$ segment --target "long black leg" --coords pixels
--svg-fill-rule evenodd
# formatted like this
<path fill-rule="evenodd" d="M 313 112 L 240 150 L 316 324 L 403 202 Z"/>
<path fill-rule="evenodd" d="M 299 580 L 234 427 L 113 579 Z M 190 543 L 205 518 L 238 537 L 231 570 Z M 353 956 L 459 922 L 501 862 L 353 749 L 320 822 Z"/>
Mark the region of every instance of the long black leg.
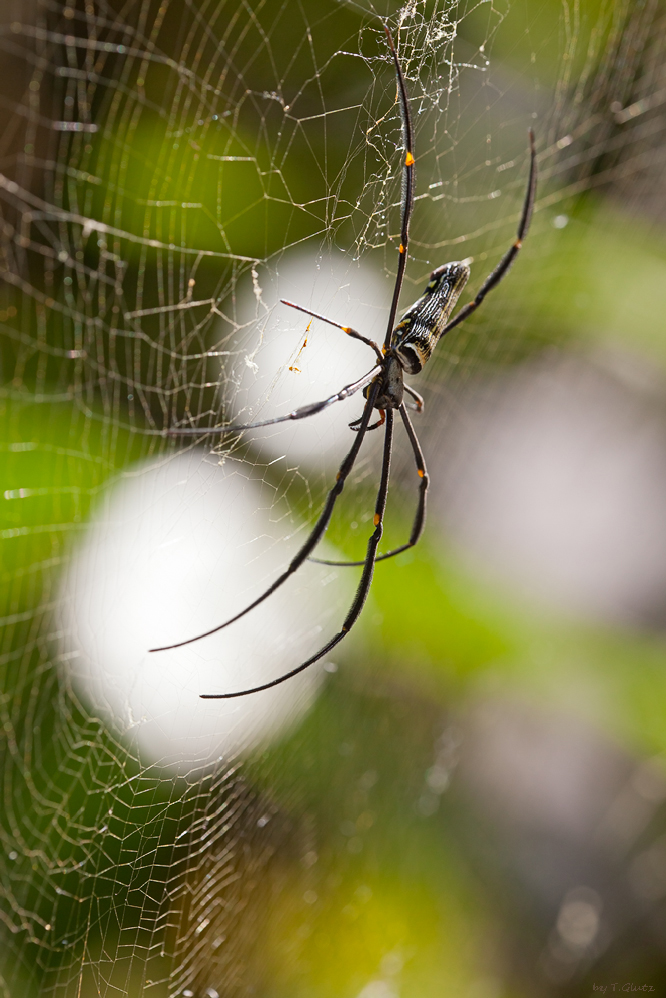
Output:
<path fill-rule="evenodd" d="M 424 529 L 426 513 L 426 501 L 429 482 L 424 456 L 413 426 L 403 403 L 400 407 L 399 411 L 412 446 L 416 463 L 418 474 L 421 480 L 419 490 L 419 498 L 416 512 L 408 542 L 390 551 L 376 557 L 375 562 L 383 561 L 415 546 L 418 542 Z M 325 565 L 349 567 L 364 565 L 364 561 L 336 561 L 313 558 L 309 558 L 310 561 Z"/>
<path fill-rule="evenodd" d="M 374 521 L 375 528 L 369 539 L 361 577 L 354 599 L 341 628 L 325 646 L 300 665 L 274 680 L 250 689 L 234 693 L 201 695 L 205 699 L 227 699 L 244 696 L 271 688 L 282 683 L 303 671 L 323 657 L 344 639 L 354 625 L 362 610 L 370 590 L 376 558 L 376 553 L 383 531 L 383 520 L 386 504 L 390 468 L 393 425 L 393 410 L 388 410 L 386 414 L 385 435 L 381 479 L 376 499 Z"/>
<path fill-rule="evenodd" d="M 149 649 L 150 652 L 160 652 L 184 646 L 198 641 L 217 632 L 243 617 L 260 604 L 281 586 L 301 565 L 320 541 L 327 529 L 337 499 L 343 490 L 345 481 L 352 469 L 367 429 L 374 403 L 380 386 L 378 381 L 372 388 L 365 404 L 361 427 L 350 450 L 344 460 L 337 475 L 335 484 L 328 494 L 324 509 L 310 534 L 287 568 L 264 593 L 241 611 L 221 624 L 192 638 L 166 646 Z"/>
<path fill-rule="evenodd" d="M 181 436 L 204 436 L 216 434 L 226 434 L 278 424 L 283 422 L 302 419 L 317 414 L 336 402 L 344 400 L 366 386 L 379 374 L 382 369 L 381 365 L 376 365 L 373 369 L 357 381 L 345 386 L 338 392 L 324 400 L 305 405 L 285 415 L 248 424 L 231 424 L 226 426 L 205 428 L 179 428 L 154 431 L 153 435 L 170 437 Z"/>
<path fill-rule="evenodd" d="M 284 299 L 280 299 L 281 303 L 327 323 L 343 331 L 349 336 L 362 342 L 374 350 L 380 362 L 383 362 L 383 355 L 377 343 L 361 334 L 351 327 L 345 326 L 319 313 L 313 311 L 290 301 Z"/>
<path fill-rule="evenodd" d="M 407 95 L 402 71 L 392 37 L 388 28 L 385 26 L 386 33 L 396 72 L 398 95 L 400 103 L 404 152 L 401 204 L 401 241 L 399 247 L 399 255 L 398 266 L 384 344 L 385 350 L 389 348 L 397 311 L 398 303 L 403 281 L 408 252 L 409 227 L 413 205 L 414 178 L 413 132 Z"/>
<path fill-rule="evenodd" d="M 527 189 L 520 221 L 517 232 L 516 239 L 493 272 L 487 278 L 473 301 L 464 306 L 454 319 L 443 330 L 443 336 L 467 318 L 481 304 L 488 292 L 498 285 L 508 272 L 522 246 L 522 242 L 528 231 L 535 199 L 537 174 L 536 167 L 536 151 L 533 131 L 529 128 L 530 162 L 530 169 Z"/>

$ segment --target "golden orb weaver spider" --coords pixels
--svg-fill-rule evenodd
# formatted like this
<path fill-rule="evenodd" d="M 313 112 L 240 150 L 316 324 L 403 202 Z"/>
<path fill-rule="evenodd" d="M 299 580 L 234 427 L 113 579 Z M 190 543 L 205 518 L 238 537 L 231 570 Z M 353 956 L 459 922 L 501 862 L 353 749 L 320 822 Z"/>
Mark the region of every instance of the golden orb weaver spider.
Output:
<path fill-rule="evenodd" d="M 529 130 L 530 167 L 527 188 L 516 238 L 471 302 L 465 305 L 452 320 L 448 320 L 471 273 L 465 262 L 450 262 L 433 270 L 423 295 L 405 313 L 394 328 L 407 258 L 410 222 L 413 205 L 414 166 L 413 135 L 410 111 L 402 70 L 389 28 L 384 26 L 395 69 L 404 145 L 400 246 L 397 271 L 383 348 L 357 331 L 299 305 L 282 299 L 283 303 L 334 326 L 373 349 L 377 362 L 369 372 L 328 398 L 298 408 L 283 416 L 257 422 L 202 429 L 189 428 L 166 431 L 169 436 L 197 436 L 232 433 L 310 417 L 362 390 L 366 400 L 361 417 L 349 425 L 357 433 L 354 442 L 343 461 L 315 526 L 284 572 L 253 602 L 225 622 L 195 637 L 171 645 L 150 649 L 151 653 L 169 650 L 199 641 L 239 620 L 270 596 L 308 560 L 333 565 L 364 567 L 356 594 L 340 630 L 310 658 L 274 680 L 240 692 L 201 695 L 205 699 L 229 699 L 263 691 L 292 678 L 328 654 L 347 635 L 359 617 L 370 590 L 375 564 L 409 549 L 418 542 L 425 524 L 428 477 L 424 456 L 403 399 L 405 392 L 414 399 L 419 412 L 424 400 L 404 382 L 404 374 L 418 374 L 423 368 L 440 338 L 468 317 L 507 273 L 519 251 L 529 227 L 536 191 L 536 155 L 533 131 Z M 309 557 L 325 534 L 337 500 L 354 465 L 366 433 L 383 425 L 384 441 L 380 481 L 375 503 L 374 526 L 363 562 L 331 562 Z M 382 536 L 392 450 L 394 412 L 397 408 L 413 451 L 420 482 L 418 503 L 409 540 L 387 553 L 376 553 Z M 380 419 L 370 426 L 373 409 L 379 410 Z"/>

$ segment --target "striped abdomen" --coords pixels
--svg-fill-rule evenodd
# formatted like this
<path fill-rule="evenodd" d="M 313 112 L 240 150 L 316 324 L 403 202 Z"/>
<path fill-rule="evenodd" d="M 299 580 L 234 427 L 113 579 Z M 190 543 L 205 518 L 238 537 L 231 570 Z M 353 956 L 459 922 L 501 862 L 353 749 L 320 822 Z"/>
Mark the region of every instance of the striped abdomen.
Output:
<path fill-rule="evenodd" d="M 466 263 L 452 262 L 439 267 L 432 272 L 424 294 L 405 313 L 393 331 L 391 339 L 391 350 L 396 354 L 406 373 L 413 374 L 420 372 L 429 359 L 450 317 L 452 311 L 470 275 L 470 270 Z"/>

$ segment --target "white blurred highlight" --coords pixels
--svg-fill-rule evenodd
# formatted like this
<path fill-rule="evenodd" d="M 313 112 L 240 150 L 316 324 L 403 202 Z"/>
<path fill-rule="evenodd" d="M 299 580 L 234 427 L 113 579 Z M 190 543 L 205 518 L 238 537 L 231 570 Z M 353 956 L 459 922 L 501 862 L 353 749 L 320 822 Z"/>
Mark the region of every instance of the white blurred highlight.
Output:
<path fill-rule="evenodd" d="M 280 303 L 282 297 L 354 329 L 382 345 L 393 286 L 370 263 L 350 263 L 346 256 L 321 256 L 302 250 L 285 254 L 274 270 L 259 268 L 254 289 L 247 286 L 239 302 L 239 319 L 246 324 L 256 315 L 256 334 L 247 352 L 247 367 L 234 400 L 234 418 L 248 422 L 283 415 L 305 404 L 325 399 L 372 369 L 377 359 L 372 349 L 337 328 Z M 291 465 L 306 465 L 309 471 L 335 472 L 354 440 L 348 424 L 360 415 L 364 400 L 361 392 L 310 418 L 252 432 L 252 441 L 266 460 L 285 458 Z M 363 452 L 378 445 L 373 433 L 364 441 Z"/>
<path fill-rule="evenodd" d="M 662 386 L 633 358 L 609 353 L 597 358 L 554 356 L 528 365 L 490 384 L 480 385 L 465 407 L 464 419 L 456 423 L 454 438 L 438 451 L 448 459 L 433 480 L 447 478 L 446 494 L 433 504 L 464 552 L 490 575 L 509 582 L 528 597 L 578 616 L 628 623 L 659 622 L 666 607 L 666 522 L 663 511 L 666 488 L 666 424 L 661 400 Z"/>
<path fill-rule="evenodd" d="M 227 459 L 222 467 L 198 450 L 142 467 L 123 479 L 109 495 L 70 566 L 64 584 L 62 617 L 65 659 L 69 661 L 75 684 L 93 710 L 110 720 L 123 734 L 135 737 L 145 758 L 186 771 L 274 738 L 311 705 L 322 675 L 323 662 L 274 689 L 236 700 L 201 700 L 200 693 L 233 692 L 266 682 L 291 669 L 322 645 L 339 628 L 354 579 L 342 581 L 337 570 L 308 563 L 265 603 L 228 628 L 192 645 L 149 655 L 148 648 L 187 639 L 224 621 L 252 601 L 281 573 L 306 536 L 304 529 L 286 537 L 291 525 L 272 488 L 241 463 Z"/>

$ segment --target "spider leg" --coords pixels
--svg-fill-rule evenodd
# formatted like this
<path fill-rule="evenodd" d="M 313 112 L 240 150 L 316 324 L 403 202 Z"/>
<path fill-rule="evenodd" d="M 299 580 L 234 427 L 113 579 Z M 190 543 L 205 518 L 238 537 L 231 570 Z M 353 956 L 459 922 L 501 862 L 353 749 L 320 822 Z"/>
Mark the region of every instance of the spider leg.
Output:
<path fill-rule="evenodd" d="M 457 315 L 443 330 L 442 336 L 462 322 L 481 304 L 488 292 L 498 285 L 508 272 L 522 246 L 522 242 L 528 231 L 535 199 L 537 174 L 536 167 L 536 155 L 534 133 L 530 127 L 529 132 L 530 158 L 530 170 L 524 203 L 515 241 L 502 258 L 495 270 L 489 275 L 473 301 L 464 306 Z"/>
<path fill-rule="evenodd" d="M 248 424 L 232 424 L 220 427 L 198 428 L 190 427 L 155 431 L 156 435 L 172 437 L 179 436 L 203 436 L 215 434 L 224 434 L 273 425 L 288 421 L 297 420 L 317 414 L 336 402 L 344 400 L 366 386 L 379 374 L 382 368 L 377 364 L 373 369 L 357 381 L 345 386 L 338 392 L 324 400 L 302 406 L 285 415 Z"/>
<path fill-rule="evenodd" d="M 424 400 L 422 396 L 412 388 L 406 384 L 403 383 L 404 391 L 414 399 L 416 404 L 410 407 L 415 409 L 419 413 L 423 412 L 424 408 Z"/>
<path fill-rule="evenodd" d="M 383 561 L 411 548 L 417 544 L 424 529 L 426 514 L 426 501 L 429 482 L 424 456 L 411 421 L 404 404 L 400 406 L 399 411 L 412 446 L 418 474 L 421 480 L 419 490 L 419 501 L 408 542 L 388 552 L 376 556 L 375 562 Z M 309 560 L 316 563 L 334 566 L 348 567 L 364 565 L 364 561 L 353 561 L 349 562 L 325 560 L 311 557 Z"/>
<path fill-rule="evenodd" d="M 250 689 L 230 694 L 215 694 L 201 695 L 205 699 L 228 699 L 247 695 L 265 690 L 280 684 L 300 673 L 323 657 L 344 639 L 354 625 L 362 610 L 370 590 L 376 558 L 376 553 L 383 531 L 383 520 L 387 497 L 391 457 L 393 422 L 393 410 L 387 410 L 381 478 L 376 500 L 374 519 L 375 528 L 369 539 L 361 577 L 354 599 L 340 630 L 315 654 L 295 668 L 272 681 Z M 366 405 L 366 412 L 369 419 L 369 410 Z"/>
<path fill-rule="evenodd" d="M 401 67 L 390 31 L 385 24 L 385 29 L 395 68 L 403 134 L 404 157 L 401 199 L 401 239 L 399 247 L 399 255 L 398 266 L 384 344 L 385 349 L 389 348 L 397 311 L 398 303 L 403 281 L 408 252 L 409 228 L 413 206 L 414 176 L 413 132 L 407 94 Z"/>
<path fill-rule="evenodd" d="M 329 524 L 335 503 L 344 488 L 345 481 L 351 471 L 359 451 L 368 426 L 374 403 L 380 386 L 378 381 L 372 388 L 365 404 L 360 430 L 343 462 L 337 475 L 335 484 L 329 492 L 323 510 L 310 534 L 285 571 L 254 601 L 238 613 L 221 624 L 192 638 L 169 645 L 149 649 L 149 652 L 160 652 L 184 646 L 198 641 L 217 632 L 240 619 L 261 603 L 280 587 L 288 578 L 296 572 L 322 538 Z"/>
<path fill-rule="evenodd" d="M 383 362 L 383 355 L 377 343 L 361 334 L 352 328 L 343 325 L 322 315 L 290 301 L 283 299 L 279 300 L 284 304 L 327 323 L 340 329 L 352 338 L 356 339 L 366 344 L 374 350 L 380 362 Z"/>
<path fill-rule="evenodd" d="M 380 415 L 380 419 L 368 427 L 368 432 L 376 429 L 384 425 L 385 421 L 385 410 L 379 408 Z M 354 432 L 358 432 L 359 428 L 360 428 L 361 418 L 360 418 L 348 424 L 348 425 Z"/>

